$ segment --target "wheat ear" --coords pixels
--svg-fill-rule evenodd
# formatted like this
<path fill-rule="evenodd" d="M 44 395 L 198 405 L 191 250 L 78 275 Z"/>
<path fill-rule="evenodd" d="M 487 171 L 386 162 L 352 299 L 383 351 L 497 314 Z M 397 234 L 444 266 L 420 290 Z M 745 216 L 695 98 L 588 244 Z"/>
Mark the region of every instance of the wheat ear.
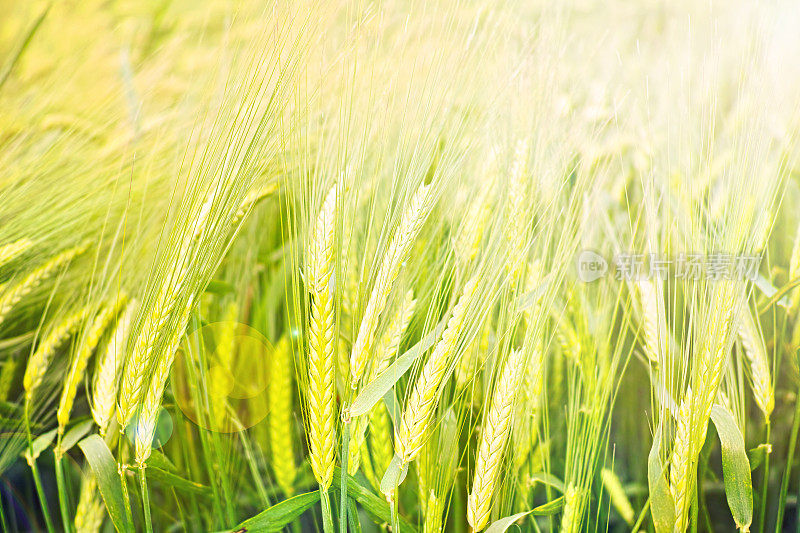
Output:
<path fill-rule="evenodd" d="M 334 268 L 334 243 L 337 190 L 335 186 L 329 193 L 318 216 L 307 259 L 306 276 L 311 302 L 308 338 L 308 380 L 306 394 L 308 423 L 309 459 L 316 479 L 322 488 L 327 490 L 332 482 L 335 463 L 336 423 L 335 370 L 335 351 L 336 345 L 334 305 L 330 287 Z"/>
<path fill-rule="evenodd" d="M 749 310 L 744 310 L 738 329 L 738 336 L 744 349 L 744 353 L 750 365 L 753 392 L 756 403 L 763 414 L 767 423 L 774 407 L 774 394 L 766 348 L 753 316 Z"/>
<path fill-rule="evenodd" d="M 526 187 L 527 171 L 526 164 L 529 143 L 527 139 L 521 139 L 517 143 L 510 171 L 508 186 L 508 210 L 505 229 L 506 239 L 509 245 L 509 255 L 506 266 L 510 276 L 515 280 L 520 276 L 526 260 L 526 248 L 529 244 L 526 236 L 529 217 L 527 213 L 527 194 Z"/>
<path fill-rule="evenodd" d="M 147 371 L 158 335 L 169 319 L 173 306 L 173 301 L 168 297 L 171 291 L 162 287 L 156 300 L 153 305 L 148 307 L 148 311 L 143 319 L 141 328 L 134 342 L 123 372 L 117 409 L 117 417 L 121 431 L 127 427 L 136 409 L 136 403 L 141 395 L 145 382 Z"/>
<path fill-rule="evenodd" d="M 293 411 L 292 400 L 292 376 L 293 370 L 290 344 L 287 338 L 283 337 L 276 345 L 268 362 L 269 373 L 268 396 L 269 413 L 268 428 L 272 464 L 276 482 L 286 496 L 294 495 L 294 483 L 297 470 L 295 462 L 294 451 L 292 415 Z"/>
<path fill-rule="evenodd" d="M 124 303 L 125 297 L 117 298 L 116 304 L 104 306 L 91 322 L 79 349 L 72 359 L 61 394 L 57 411 L 58 433 L 62 434 L 69 420 L 78 386 L 83 379 L 88 360 L 99 342 L 102 335 Z"/>
<path fill-rule="evenodd" d="M 21 238 L 13 242 L 0 246 L 0 267 L 10 262 L 30 248 L 33 243 L 30 239 L 25 238 Z"/>
<path fill-rule="evenodd" d="M 686 528 L 686 510 L 689 498 L 689 484 L 688 480 L 689 472 L 689 464 L 691 452 L 691 441 L 692 408 L 693 398 L 691 388 L 688 388 L 681 402 L 677 419 L 676 435 L 670 459 L 670 470 L 669 475 L 670 491 L 675 505 L 676 519 L 674 531 L 683 532 Z"/>
<path fill-rule="evenodd" d="M 212 403 L 211 406 L 213 426 L 216 430 L 222 430 L 225 426 L 228 404 L 226 400 L 230 383 L 225 378 L 233 367 L 236 347 L 235 340 L 239 307 L 237 301 L 231 301 L 225 307 L 223 319 L 220 325 L 214 352 L 215 357 L 214 365 L 220 373 L 215 379 L 211 379 L 208 384 L 208 393 Z"/>
<path fill-rule="evenodd" d="M 637 292 L 641 307 L 645 354 L 650 362 L 655 365 L 661 364 L 665 355 L 666 325 L 661 287 L 656 285 L 653 280 L 645 279 L 636 282 Z"/>
<path fill-rule="evenodd" d="M 373 468 L 377 474 L 379 479 L 384 475 L 394 456 L 393 439 L 393 431 L 391 417 L 384 401 L 379 401 L 369 413 L 369 424 L 370 446 Z"/>
<path fill-rule="evenodd" d="M 380 315 L 383 311 L 400 269 L 408 254 L 427 217 L 430 206 L 430 187 L 424 184 L 419 187 L 401 218 L 400 224 L 385 254 L 363 316 L 361 320 L 357 336 L 351 352 L 351 387 L 356 388 L 365 370 Z"/>
<path fill-rule="evenodd" d="M 675 503 L 676 520 L 675 532 L 684 531 L 687 525 L 690 495 L 693 488 L 697 459 L 707 428 L 714 400 L 717 394 L 722 377 L 736 308 L 737 294 L 731 282 L 721 281 L 715 284 L 708 311 L 709 319 L 707 337 L 711 342 L 705 342 L 700 348 L 699 362 L 695 377 L 696 390 L 688 389 L 679 410 L 678 423 L 670 467 L 670 487 Z"/>
<path fill-rule="evenodd" d="M 437 497 L 435 491 L 430 490 L 427 499 L 425 516 L 423 526 L 423 533 L 442 533 L 442 516 L 444 509 L 444 503 L 441 499 Z"/>
<path fill-rule="evenodd" d="M 89 312 L 88 308 L 84 308 L 68 316 L 55 326 L 43 339 L 31 356 L 28 361 L 23 380 L 26 402 L 31 402 L 35 392 L 41 384 L 45 373 L 56 351 L 87 317 Z"/>
<path fill-rule="evenodd" d="M 467 520 L 474 531 L 480 531 L 487 525 L 490 516 L 492 501 L 498 476 L 510 430 L 514 411 L 514 401 L 522 372 L 524 356 L 522 350 L 512 350 L 497 381 L 489 406 L 489 410 L 485 417 L 476 460 L 472 489 L 467 501 Z"/>
<path fill-rule="evenodd" d="M 95 533 L 99 532 L 102 525 L 105 514 L 105 507 L 102 500 L 98 497 L 98 488 L 96 479 L 92 473 L 85 473 L 82 478 L 79 498 L 74 519 L 75 532 L 80 533 Z"/>
<path fill-rule="evenodd" d="M 397 354 L 402 338 L 413 315 L 416 304 L 414 297 L 413 290 L 409 290 L 405 295 L 398 312 L 395 314 L 375 347 L 375 355 L 370 372 L 369 382 L 373 380 L 389 366 L 393 357 Z M 370 432 L 385 431 L 386 427 L 384 423 L 372 428 L 368 417 L 358 417 L 350 426 L 352 443 L 349 461 L 350 471 L 358 470 L 360 451 L 365 440 L 365 433 L 368 426 L 370 426 Z M 386 446 L 388 439 L 388 446 L 391 447 L 391 434 L 382 433 L 378 434 L 373 434 L 373 443 L 380 441 L 382 446 Z"/>
<path fill-rule="evenodd" d="M 231 226 L 235 226 L 261 201 L 275 192 L 278 187 L 277 180 L 248 193 L 242 201 L 231 222 Z"/>
<path fill-rule="evenodd" d="M 124 370 L 117 409 L 117 416 L 120 426 L 120 431 L 124 431 L 136 410 L 136 403 L 145 393 L 147 372 L 154 360 L 158 368 L 166 362 L 169 366 L 165 369 L 168 375 L 174 352 L 185 329 L 194 300 L 190 297 L 186 308 L 182 310 L 176 308 L 176 301 L 180 299 L 189 269 L 192 251 L 203 235 L 219 189 L 211 192 L 201 206 L 198 214 L 184 230 L 184 235 L 180 242 L 168 276 L 163 279 L 153 302 L 146 307 L 148 311 L 142 319 L 140 328 Z M 178 326 L 167 344 L 167 350 L 160 360 L 153 358 L 153 350 L 164 328 L 174 313 L 180 313 Z"/>
<path fill-rule="evenodd" d="M 8 400 L 16 377 L 20 362 L 19 357 L 8 357 L 4 362 L 2 368 L 0 371 L 0 400 Z"/>
<path fill-rule="evenodd" d="M 800 224 L 798 224 L 794 240 L 790 258 L 789 271 L 789 280 L 793 280 L 800 276 Z M 800 302 L 800 291 L 796 288 L 791 292 L 790 310 L 795 313 Z"/>
<path fill-rule="evenodd" d="M 465 285 L 441 338 L 423 367 L 414 385 L 402 415 L 400 423 L 395 435 L 395 450 L 403 463 L 409 463 L 414 459 L 425 442 L 427 429 L 440 393 L 440 389 L 462 333 L 467 324 L 468 312 L 474 303 L 478 284 L 478 277 L 474 276 Z"/>
<path fill-rule="evenodd" d="M 582 491 L 572 483 L 569 483 L 565 491 L 564 498 L 564 505 L 560 529 L 561 533 L 579 533 L 582 520 L 584 499 Z"/>
<path fill-rule="evenodd" d="M 611 469 L 603 468 L 601 471 L 601 477 L 604 487 L 610 498 L 612 504 L 623 519 L 629 526 L 633 526 L 634 515 L 634 511 L 618 477 Z"/>
<path fill-rule="evenodd" d="M 118 379 L 124 357 L 124 347 L 136 307 L 136 301 L 130 301 L 118 320 L 114 330 L 99 359 L 93 378 L 91 410 L 93 418 L 98 426 L 101 436 L 105 436 L 107 430 L 114 412 L 118 385 Z"/>
<path fill-rule="evenodd" d="M 38 286 L 45 279 L 49 277 L 53 274 L 60 268 L 82 253 L 87 249 L 87 245 L 80 245 L 61 252 L 52 257 L 43 264 L 29 273 L 15 285 L 4 291 L 0 298 L 0 323 L 1 325 L 9 312 L 27 295 Z"/>
<path fill-rule="evenodd" d="M 135 455 L 137 466 L 142 468 L 151 454 L 153 440 L 155 433 L 158 412 L 166 383 L 169 376 L 173 361 L 194 305 L 194 299 L 190 298 L 180 315 L 178 324 L 165 347 L 164 351 L 156 361 L 147 389 L 143 389 L 145 393 L 138 401 L 140 405 L 140 410 L 135 433 Z"/>

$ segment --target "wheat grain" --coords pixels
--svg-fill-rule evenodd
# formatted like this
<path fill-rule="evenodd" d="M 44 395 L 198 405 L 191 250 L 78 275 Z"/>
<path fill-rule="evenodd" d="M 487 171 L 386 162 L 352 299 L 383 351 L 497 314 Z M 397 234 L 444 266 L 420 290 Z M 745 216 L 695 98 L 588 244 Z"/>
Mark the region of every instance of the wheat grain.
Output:
<path fill-rule="evenodd" d="M 379 318 L 384 309 L 402 264 L 407 256 L 427 217 L 430 206 L 430 187 L 424 184 L 419 187 L 401 218 L 400 223 L 385 254 L 358 330 L 357 336 L 351 352 L 351 387 L 356 388 L 363 375 L 373 341 Z"/>
<path fill-rule="evenodd" d="M 670 474 L 669 478 L 670 490 L 675 506 L 675 513 L 676 519 L 674 531 L 683 532 L 686 528 L 686 524 L 689 484 L 688 480 L 691 449 L 691 440 L 692 410 L 693 398 L 691 389 L 687 389 L 678 411 L 676 434 L 670 459 Z"/>
<path fill-rule="evenodd" d="M 440 498 L 437 497 L 435 491 L 430 490 L 427 497 L 425 517 L 423 525 L 423 533 L 442 533 L 442 523 L 443 503 Z"/>

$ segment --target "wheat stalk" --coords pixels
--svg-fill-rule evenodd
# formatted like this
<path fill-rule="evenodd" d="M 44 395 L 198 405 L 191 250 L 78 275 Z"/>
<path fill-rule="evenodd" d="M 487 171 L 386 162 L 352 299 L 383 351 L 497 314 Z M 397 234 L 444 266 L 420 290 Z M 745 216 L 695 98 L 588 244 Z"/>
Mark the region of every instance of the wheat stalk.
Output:
<path fill-rule="evenodd" d="M 476 461 L 472 489 L 467 501 L 467 520 L 474 531 L 480 531 L 485 527 L 489 519 L 498 476 L 511 426 L 516 394 L 523 368 L 524 356 L 523 350 L 512 350 L 499 376 L 489 404 L 489 409 L 485 416 Z"/>
<path fill-rule="evenodd" d="M 292 427 L 292 374 L 293 370 L 289 340 L 284 336 L 276 345 L 268 362 L 269 385 L 267 390 L 269 410 L 268 429 L 272 464 L 276 482 L 286 496 L 294 495 L 294 482 L 297 471 L 295 463 Z"/>
<path fill-rule="evenodd" d="M 402 462 L 409 463 L 414 459 L 425 442 L 428 425 L 439 396 L 441 386 L 462 333 L 467 324 L 468 314 L 475 301 L 478 284 L 478 277 L 474 276 L 465 285 L 448 321 L 446 328 L 415 382 L 403 412 L 400 424 L 395 433 L 395 449 Z"/>
<path fill-rule="evenodd" d="M 372 345 L 379 318 L 384 309 L 402 264 L 407 256 L 427 217 L 430 206 L 430 186 L 424 184 L 419 187 L 401 218 L 400 225 L 395 233 L 384 257 L 360 324 L 357 336 L 351 352 L 351 387 L 356 388 L 364 372 Z"/>

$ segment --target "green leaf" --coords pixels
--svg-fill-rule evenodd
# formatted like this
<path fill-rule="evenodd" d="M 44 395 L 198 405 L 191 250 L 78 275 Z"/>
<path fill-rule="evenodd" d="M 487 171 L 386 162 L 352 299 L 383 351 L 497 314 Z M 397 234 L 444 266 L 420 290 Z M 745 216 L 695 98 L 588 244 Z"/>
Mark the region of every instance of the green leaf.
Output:
<path fill-rule="evenodd" d="M 52 443 L 56 436 L 57 430 L 54 429 L 41 435 L 33 440 L 31 447 L 25 449 L 23 453 L 24 457 L 29 460 L 35 461 L 43 451 L 47 449 Z"/>
<path fill-rule="evenodd" d="M 234 531 L 251 532 L 277 532 L 281 530 L 296 519 L 320 500 L 320 492 L 316 490 L 311 492 L 303 493 L 287 499 L 271 507 L 233 528 Z"/>
<path fill-rule="evenodd" d="M 388 466 L 380 483 L 380 489 L 382 493 L 388 495 L 393 493 L 394 491 L 405 478 L 408 468 L 408 464 L 401 464 L 401 458 L 396 454 Z"/>
<path fill-rule="evenodd" d="M 178 468 L 159 450 L 153 449 L 155 450 L 151 450 L 151 454 L 146 463 L 148 467 L 154 467 L 166 472 L 178 474 Z"/>
<path fill-rule="evenodd" d="M 800 278 L 796 278 L 792 280 L 779 290 L 768 280 L 759 274 L 754 281 L 754 285 L 769 299 L 758 311 L 762 313 L 775 303 L 787 309 L 791 307 L 790 299 L 785 295 L 800 283 Z"/>
<path fill-rule="evenodd" d="M 760 467 L 764 462 L 768 454 L 770 454 L 772 449 L 771 445 L 765 443 L 761 443 L 756 447 L 748 450 L 748 457 L 750 464 L 751 471 L 753 471 Z"/>
<path fill-rule="evenodd" d="M 559 496 L 559 497 L 551 501 L 537 507 L 532 510 L 531 514 L 538 516 L 545 516 L 554 515 L 562 509 L 564 505 L 564 496 Z"/>
<path fill-rule="evenodd" d="M 103 439 L 98 434 L 88 436 L 77 444 L 83 452 L 95 477 L 102 497 L 109 515 L 117 531 L 122 532 L 134 532 L 133 526 L 126 521 L 125 508 L 120 479 L 117 468 L 117 464 Z"/>
<path fill-rule="evenodd" d="M 210 487 L 204 485 L 193 481 L 188 480 L 173 473 L 151 465 L 148 461 L 147 472 L 148 481 L 152 479 L 181 491 L 195 494 L 207 497 L 211 497 L 212 493 Z"/>
<path fill-rule="evenodd" d="M 734 520 L 740 530 L 747 530 L 752 522 L 753 504 L 752 485 L 750 465 L 744 445 L 744 440 L 733 416 L 727 408 L 718 404 L 713 406 L 711 413 L 711 418 L 715 425 L 720 440 L 726 498 Z"/>
<path fill-rule="evenodd" d="M 362 485 L 352 476 L 348 474 L 347 488 L 349 497 L 353 499 L 370 515 L 382 523 L 391 523 L 391 511 L 388 504 L 385 499 L 377 495 L 367 488 Z M 411 524 L 400 518 L 401 532 L 413 532 L 417 530 Z M 341 471 L 337 466 L 335 469 L 333 487 L 337 487 L 341 479 Z"/>
<path fill-rule="evenodd" d="M 414 363 L 438 338 L 447 325 L 447 317 L 444 317 L 435 328 L 416 344 L 393 362 L 386 370 L 365 386 L 353 402 L 348 411 L 350 416 L 359 416 L 369 412 L 375 404 L 391 390 L 397 382 L 411 367 Z"/>
<path fill-rule="evenodd" d="M 485 533 L 503 533 L 514 523 L 525 516 L 531 513 L 531 511 L 527 511 L 499 519 L 494 522 L 486 529 Z"/>
<path fill-rule="evenodd" d="M 530 477 L 530 481 L 534 481 L 539 482 L 552 487 L 563 493 L 565 492 L 565 487 L 563 481 L 562 481 L 552 474 L 544 472 L 537 472 Z"/>
<path fill-rule="evenodd" d="M 65 453 L 78 443 L 91 429 L 94 423 L 93 419 L 89 418 L 72 426 L 65 434 L 61 442 L 61 449 L 62 453 Z"/>
<path fill-rule="evenodd" d="M 211 280 L 205 288 L 205 292 L 213 294 L 220 296 L 224 296 L 231 293 L 235 293 L 235 287 L 229 283 L 221 280 Z"/>
<path fill-rule="evenodd" d="M 674 501 L 664 474 L 665 468 L 660 459 L 661 427 L 660 424 L 656 431 L 652 446 L 648 458 L 648 484 L 649 488 L 653 523 L 657 533 L 671 533 L 676 519 Z"/>

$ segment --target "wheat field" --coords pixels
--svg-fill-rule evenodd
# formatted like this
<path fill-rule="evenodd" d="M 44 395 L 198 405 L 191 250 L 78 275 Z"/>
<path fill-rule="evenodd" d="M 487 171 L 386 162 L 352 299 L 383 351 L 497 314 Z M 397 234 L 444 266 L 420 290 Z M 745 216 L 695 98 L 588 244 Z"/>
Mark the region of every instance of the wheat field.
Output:
<path fill-rule="evenodd" d="M 571 2 L 232 0 L 2 0 L 0 8 L 0 521 L 6 532 L 451 532 L 800 531 L 800 210 L 800 36 L 800 12 L 791 1 L 577 0 Z"/>

